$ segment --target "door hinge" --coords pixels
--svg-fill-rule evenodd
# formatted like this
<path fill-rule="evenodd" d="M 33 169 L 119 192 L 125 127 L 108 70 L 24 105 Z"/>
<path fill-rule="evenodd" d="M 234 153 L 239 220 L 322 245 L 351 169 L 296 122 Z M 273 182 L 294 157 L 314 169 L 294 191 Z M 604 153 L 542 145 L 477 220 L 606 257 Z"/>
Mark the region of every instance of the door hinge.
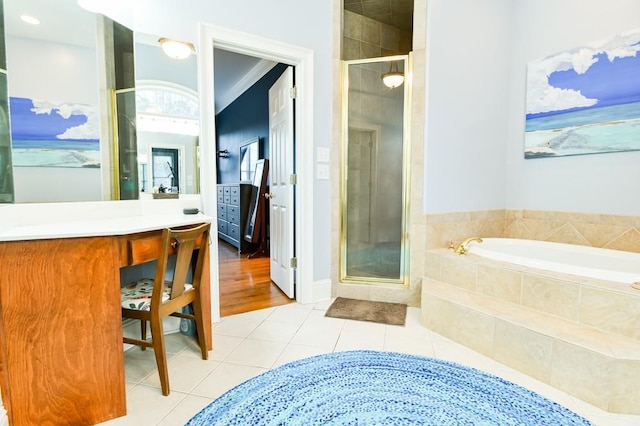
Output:
<path fill-rule="evenodd" d="M 291 174 L 290 177 L 290 184 L 293 185 L 297 185 L 297 174 Z"/>
<path fill-rule="evenodd" d="M 294 269 L 298 268 L 297 267 L 297 259 L 296 257 L 292 257 L 290 260 L 290 267 Z"/>
<path fill-rule="evenodd" d="M 292 86 L 294 87 L 290 88 L 290 96 L 292 99 L 296 99 L 297 95 L 297 88 L 296 86 Z"/>

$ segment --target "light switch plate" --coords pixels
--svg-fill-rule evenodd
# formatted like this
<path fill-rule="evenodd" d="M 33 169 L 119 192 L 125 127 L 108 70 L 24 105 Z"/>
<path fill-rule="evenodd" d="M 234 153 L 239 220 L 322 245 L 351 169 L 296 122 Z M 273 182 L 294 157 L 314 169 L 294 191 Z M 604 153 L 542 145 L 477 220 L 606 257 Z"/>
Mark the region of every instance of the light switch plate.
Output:
<path fill-rule="evenodd" d="M 329 148 L 323 147 L 318 147 L 317 150 L 317 162 L 329 162 L 330 160 L 330 152 Z"/>
<path fill-rule="evenodd" d="M 317 164 L 317 178 L 320 179 L 329 179 L 329 165 L 327 164 Z"/>

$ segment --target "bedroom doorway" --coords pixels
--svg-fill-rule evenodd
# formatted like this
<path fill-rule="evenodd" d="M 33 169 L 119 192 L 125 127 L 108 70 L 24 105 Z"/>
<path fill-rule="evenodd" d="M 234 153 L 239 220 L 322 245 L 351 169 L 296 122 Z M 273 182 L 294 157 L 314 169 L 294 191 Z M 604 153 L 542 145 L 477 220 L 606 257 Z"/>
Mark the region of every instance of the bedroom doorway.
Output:
<path fill-rule="evenodd" d="M 312 51 L 294 46 L 286 45 L 248 34 L 232 32 L 220 27 L 202 24 L 200 49 L 201 67 L 202 109 L 203 117 L 209 117 L 214 103 L 213 72 L 213 49 L 218 48 L 252 56 L 264 58 L 295 67 L 296 96 L 295 117 L 296 140 L 306 142 L 295 145 L 294 163 L 297 176 L 290 180 L 295 187 L 294 209 L 295 223 L 292 253 L 300 253 L 295 260 L 297 264 L 295 271 L 296 292 L 295 300 L 304 303 L 313 302 L 313 224 L 311 207 L 313 203 L 313 187 L 312 172 L 314 168 L 312 118 L 313 104 Z M 221 272 L 217 263 L 218 253 L 217 247 L 211 250 L 212 259 L 212 312 L 214 320 L 220 312 L 219 297 L 219 280 L 215 279 Z M 213 184 L 218 169 L 214 167 L 207 171 L 211 176 L 203 176 L 203 181 L 208 181 L 208 187 L 203 189 L 203 194 L 213 195 L 204 199 L 205 212 L 215 212 L 217 205 Z M 216 124 L 211 120 L 203 120 L 202 136 L 204 140 L 215 140 L 216 132 Z M 217 154 L 214 145 L 203 144 L 202 156 L 214 165 Z M 300 235 L 306 235 L 302 240 Z"/>

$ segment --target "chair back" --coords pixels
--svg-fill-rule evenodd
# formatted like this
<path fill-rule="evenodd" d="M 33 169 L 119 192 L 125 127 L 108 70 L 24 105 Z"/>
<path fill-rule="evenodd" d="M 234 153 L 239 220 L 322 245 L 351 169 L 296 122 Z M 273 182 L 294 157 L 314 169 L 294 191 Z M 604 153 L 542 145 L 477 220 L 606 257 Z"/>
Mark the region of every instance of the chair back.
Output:
<path fill-rule="evenodd" d="M 167 228 L 163 230 L 161 250 L 156 271 L 155 281 L 151 304 L 157 306 L 162 302 L 162 296 L 166 281 L 171 283 L 171 289 L 169 301 L 183 295 L 189 271 L 193 273 L 191 285 L 197 291 L 200 284 L 210 241 L 210 224 L 208 223 L 185 229 L 175 229 Z M 176 260 L 172 278 L 167 280 L 166 274 L 170 256 L 176 254 Z M 193 255 L 197 249 L 197 258 Z"/>

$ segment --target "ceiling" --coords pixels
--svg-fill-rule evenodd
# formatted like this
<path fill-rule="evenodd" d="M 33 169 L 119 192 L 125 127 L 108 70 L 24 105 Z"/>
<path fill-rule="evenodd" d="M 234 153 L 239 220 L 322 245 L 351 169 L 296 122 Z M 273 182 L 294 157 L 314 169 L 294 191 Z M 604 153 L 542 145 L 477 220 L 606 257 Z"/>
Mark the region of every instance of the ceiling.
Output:
<path fill-rule="evenodd" d="M 91 48 L 95 48 L 96 32 L 96 15 L 79 7 L 76 0 L 4 0 L 5 33 L 9 36 L 42 40 Z M 258 58 L 216 49 L 214 53 L 215 76 L 214 89 L 216 96 L 216 113 L 228 105 L 247 88 L 247 84 L 254 82 L 267 72 L 276 63 Z M 161 35 L 136 34 L 136 43 L 155 44 Z M 26 14 L 38 18 L 41 23 L 37 26 L 26 24 L 19 17 Z M 194 82 L 193 86 L 197 86 L 197 75 L 193 75 Z"/>
<path fill-rule="evenodd" d="M 344 9 L 359 14 L 402 30 L 412 31 L 413 15 L 413 6 L 414 0 L 344 0 Z"/>

